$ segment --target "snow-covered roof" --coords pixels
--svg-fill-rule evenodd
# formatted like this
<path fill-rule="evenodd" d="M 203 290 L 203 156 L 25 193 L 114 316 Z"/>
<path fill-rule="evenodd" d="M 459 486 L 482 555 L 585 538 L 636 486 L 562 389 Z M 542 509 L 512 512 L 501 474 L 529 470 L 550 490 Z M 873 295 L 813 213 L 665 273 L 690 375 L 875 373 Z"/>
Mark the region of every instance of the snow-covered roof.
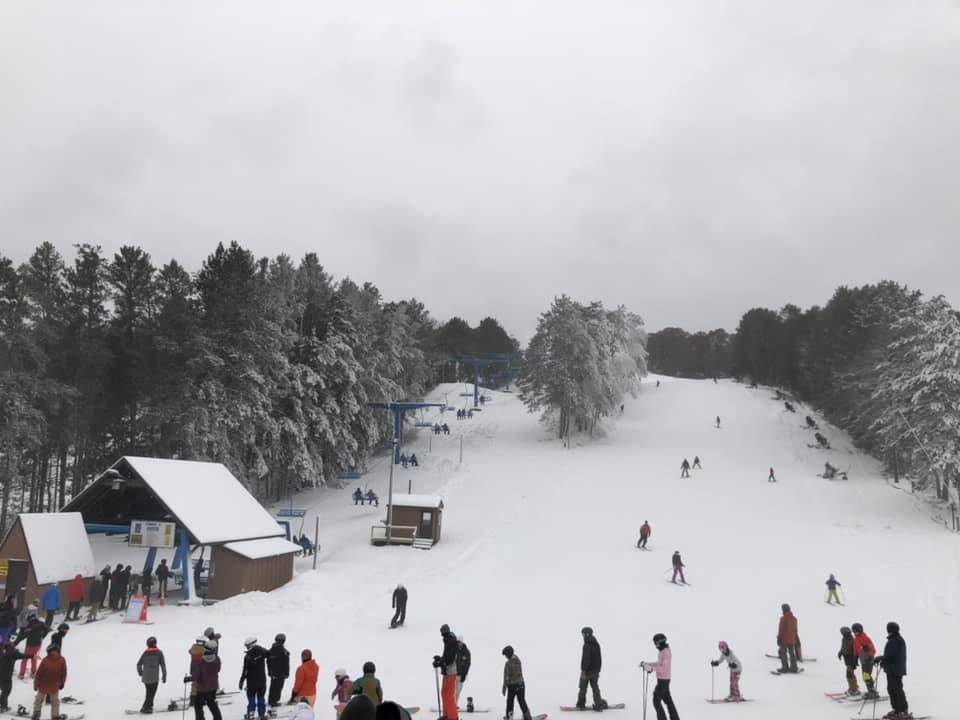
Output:
<path fill-rule="evenodd" d="M 393 493 L 393 504 L 405 507 L 442 508 L 442 497 L 434 495 L 404 494 Z"/>
<path fill-rule="evenodd" d="M 21 523 L 38 585 L 73 579 L 78 574 L 86 578 L 96 575 L 94 559 L 81 514 L 76 512 L 66 513 L 21 513 L 18 517 Z"/>
<path fill-rule="evenodd" d="M 196 539 L 201 545 L 284 535 L 283 530 L 265 509 L 224 465 L 217 463 L 126 456 L 124 458 L 149 487 Z"/>
<path fill-rule="evenodd" d="M 300 546 L 288 541 L 282 537 L 226 543 L 224 547 L 229 550 L 249 559 L 257 559 L 295 553 L 303 550 Z"/>

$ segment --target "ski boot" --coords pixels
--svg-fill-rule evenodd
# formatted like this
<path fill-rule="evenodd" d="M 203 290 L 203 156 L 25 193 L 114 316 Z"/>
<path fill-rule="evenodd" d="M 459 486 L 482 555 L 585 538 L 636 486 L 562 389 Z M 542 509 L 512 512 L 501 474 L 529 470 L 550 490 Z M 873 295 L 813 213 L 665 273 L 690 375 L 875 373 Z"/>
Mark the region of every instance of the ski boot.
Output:
<path fill-rule="evenodd" d="M 513 711 L 505 713 L 503 720 L 513 720 Z"/>
<path fill-rule="evenodd" d="M 732 694 L 724 698 L 724 702 L 741 702 L 741 697 L 737 695 L 733 695 Z"/>
<path fill-rule="evenodd" d="M 849 697 L 859 697 L 861 696 L 861 692 L 857 689 L 848 689 L 845 694 Z M 869 692 L 866 694 L 869 695 Z"/>
<path fill-rule="evenodd" d="M 878 700 L 880 696 L 878 692 L 874 689 L 870 689 L 861 696 L 865 700 Z"/>

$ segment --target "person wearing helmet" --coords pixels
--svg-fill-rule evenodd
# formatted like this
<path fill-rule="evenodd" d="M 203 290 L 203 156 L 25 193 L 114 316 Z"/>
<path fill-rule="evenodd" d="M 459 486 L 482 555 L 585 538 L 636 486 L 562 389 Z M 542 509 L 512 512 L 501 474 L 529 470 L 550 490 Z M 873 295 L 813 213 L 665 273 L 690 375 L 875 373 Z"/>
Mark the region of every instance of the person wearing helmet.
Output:
<path fill-rule="evenodd" d="M 670 689 L 672 654 L 665 635 L 658 632 L 653 638 L 653 642 L 658 651 L 657 661 L 649 662 L 641 662 L 640 667 L 647 672 L 656 672 L 657 682 L 653 694 L 653 703 L 658 720 L 666 720 L 667 716 L 662 705 L 666 705 L 670 720 L 679 720 L 677 711 L 671 696 Z"/>
<path fill-rule="evenodd" d="M 779 656 L 781 660 L 781 673 L 798 673 L 796 648 L 798 640 L 798 622 L 789 605 L 785 603 L 781 605 L 782 613 L 778 627 L 777 641 L 779 649 Z"/>
<path fill-rule="evenodd" d="M 280 705 L 283 687 L 290 671 L 289 651 L 285 647 L 286 636 L 282 633 L 275 635 L 275 640 L 267 655 L 267 669 L 270 680 L 268 696 L 268 705 L 272 708 Z"/>
<path fill-rule="evenodd" d="M 602 698 L 599 686 L 599 676 L 602 665 L 602 658 L 601 649 L 591 627 L 583 627 L 581 633 L 583 640 L 581 659 L 581 668 L 578 695 L 576 707 L 582 710 L 586 707 L 586 695 L 588 684 L 591 690 L 593 698 L 593 710 L 602 711 L 608 705 Z"/>
<path fill-rule="evenodd" d="M 353 684 L 346 670 L 342 668 L 336 668 L 335 673 L 336 686 L 331 694 L 331 699 L 336 699 L 338 708 L 348 702 L 352 695 Z"/>
<path fill-rule="evenodd" d="M 383 694 L 381 684 L 379 680 L 375 675 L 376 671 L 376 666 L 372 661 L 368 661 L 363 664 L 362 670 L 364 674 L 353 682 L 352 695 L 364 695 L 370 699 L 376 706 L 383 702 Z"/>
<path fill-rule="evenodd" d="M 215 646 L 216 653 L 219 654 L 219 640 L 221 639 L 221 635 L 218 633 L 216 633 L 213 627 L 207 627 L 203 633 L 204 638 L 206 639 L 205 642 L 213 642 Z"/>
<path fill-rule="evenodd" d="M 406 589 L 403 585 L 398 583 L 392 595 L 392 607 L 395 608 L 395 612 L 391 620 L 390 627 L 394 628 L 398 626 L 402 626 L 405 620 L 406 609 L 408 594 Z"/>
<path fill-rule="evenodd" d="M 887 623 L 887 641 L 882 655 L 875 658 L 877 663 L 881 665 L 886 675 L 887 690 L 893 710 L 884 718 L 894 718 L 898 720 L 905 720 L 911 717 L 908 710 L 908 703 L 903 688 L 903 678 L 906 674 L 906 644 L 900 633 L 900 628 L 898 623 L 892 621 Z"/>
<path fill-rule="evenodd" d="M 449 720 L 458 720 L 458 711 L 456 697 L 456 689 L 457 673 L 456 666 L 457 646 L 456 637 L 446 623 L 441 626 L 440 630 L 443 641 L 443 648 L 442 655 L 435 655 L 433 659 L 433 667 L 439 669 L 442 675 L 441 697 L 442 707 L 442 716 Z"/>
<path fill-rule="evenodd" d="M 203 707 L 210 708 L 213 720 L 223 720 L 217 702 L 217 693 L 219 689 L 219 673 L 221 669 L 221 661 L 218 655 L 218 642 L 209 638 L 203 641 L 203 653 L 200 661 L 191 665 L 191 679 L 195 686 L 195 697 L 194 702 L 195 720 L 204 720 Z"/>
<path fill-rule="evenodd" d="M 250 636 L 244 640 L 245 653 L 243 663 L 243 668 L 238 689 L 243 690 L 246 682 L 247 710 L 244 720 L 253 720 L 253 713 L 256 708 L 258 720 L 266 720 L 266 665 L 267 652 L 264 648 L 258 645 L 256 637 Z"/>
<path fill-rule="evenodd" d="M 290 704 L 295 703 L 298 698 L 304 698 L 310 706 L 314 707 L 317 691 L 317 683 L 319 672 L 318 666 L 312 656 L 311 650 L 305 648 L 301 653 L 301 664 L 295 673 L 294 684 Z"/>
<path fill-rule="evenodd" d="M 151 635 L 146 641 L 146 649 L 142 654 L 136 666 L 138 674 L 145 687 L 145 698 L 140 711 L 143 715 L 153 713 L 153 705 L 159 682 L 167 683 L 167 674 L 164 656 L 162 652 L 157 646 L 157 639 Z"/>
<path fill-rule="evenodd" d="M 730 672 L 729 693 L 725 700 L 727 702 L 741 702 L 742 698 L 739 687 L 739 680 L 742 669 L 739 659 L 732 651 L 728 644 L 724 641 L 719 641 L 718 646 L 720 653 L 720 658 L 711 661 L 711 666 L 716 667 L 722 662 L 726 662 Z"/>
<path fill-rule="evenodd" d="M 203 657 L 206 650 L 206 644 L 207 640 L 204 636 L 195 640 L 189 649 L 188 653 L 190 660 L 190 672 L 192 677 L 197 666 L 203 661 Z M 195 680 L 191 680 L 189 705 L 194 707 L 197 694 L 197 684 Z"/>
<path fill-rule="evenodd" d="M 62 655 L 62 651 L 63 641 L 70 629 L 70 626 L 64 622 L 57 627 L 57 631 L 51 635 L 49 644 L 58 648 Z"/>
<path fill-rule="evenodd" d="M 502 693 L 507 697 L 504 720 L 512 720 L 513 714 L 514 698 L 517 701 L 523 714 L 523 720 L 531 720 L 531 715 L 525 699 L 525 684 L 522 671 L 522 665 L 512 646 L 508 645 L 502 649 L 502 655 L 507 658 L 504 667 Z"/>
<path fill-rule="evenodd" d="M 858 622 L 850 626 L 854 637 L 853 646 L 854 655 L 860 662 L 863 678 L 867 691 L 863 696 L 867 699 L 879 699 L 879 694 L 876 690 L 873 669 L 875 663 L 876 649 L 872 640 L 864 631 L 862 624 Z"/>
<path fill-rule="evenodd" d="M 845 626 L 840 628 L 842 638 L 841 642 L 841 646 L 837 654 L 838 659 L 843 660 L 846 670 L 846 678 L 848 685 L 846 695 L 852 697 L 860 696 L 856 675 L 856 670 L 858 663 L 858 657 L 855 651 L 855 640 L 850 627 Z"/>

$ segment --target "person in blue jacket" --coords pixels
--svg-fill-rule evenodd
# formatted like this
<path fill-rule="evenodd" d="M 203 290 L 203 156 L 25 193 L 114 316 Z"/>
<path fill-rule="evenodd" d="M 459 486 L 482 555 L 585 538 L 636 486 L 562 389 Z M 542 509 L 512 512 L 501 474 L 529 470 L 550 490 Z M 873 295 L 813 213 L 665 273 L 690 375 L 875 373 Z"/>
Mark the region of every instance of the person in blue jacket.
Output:
<path fill-rule="evenodd" d="M 51 627 L 56 612 L 60 609 L 61 599 L 58 583 L 52 583 L 42 597 L 41 605 L 46 614 L 45 621 L 47 628 Z"/>
<path fill-rule="evenodd" d="M 898 623 L 892 621 L 887 623 L 886 627 L 888 635 L 882 656 L 876 656 L 875 662 L 881 665 L 886 675 L 887 690 L 893 710 L 891 714 L 885 717 L 909 719 L 908 704 L 903 688 L 903 678 L 906 674 L 906 644 L 900 633 L 900 628 Z"/>

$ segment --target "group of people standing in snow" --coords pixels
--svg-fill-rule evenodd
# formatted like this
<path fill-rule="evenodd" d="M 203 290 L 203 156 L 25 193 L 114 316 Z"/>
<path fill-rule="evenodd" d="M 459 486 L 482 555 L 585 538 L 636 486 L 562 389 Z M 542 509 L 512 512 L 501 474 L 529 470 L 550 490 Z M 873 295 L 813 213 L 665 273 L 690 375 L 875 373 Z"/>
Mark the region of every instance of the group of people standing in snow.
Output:
<path fill-rule="evenodd" d="M 845 694 L 852 697 L 861 696 L 856 675 L 856 670 L 859 663 L 866 692 L 861 695 L 865 699 L 879 699 L 879 694 L 876 690 L 874 668 L 879 665 L 884 671 L 886 677 L 887 691 L 893 710 L 884 717 L 898 720 L 910 718 L 908 704 L 903 687 L 903 678 L 906 674 L 906 644 L 900 633 L 899 623 L 892 621 L 886 624 L 887 638 L 882 655 L 877 655 L 874 643 L 859 622 L 840 628 L 841 636 L 841 645 L 836 657 L 844 663 L 848 687 Z"/>

